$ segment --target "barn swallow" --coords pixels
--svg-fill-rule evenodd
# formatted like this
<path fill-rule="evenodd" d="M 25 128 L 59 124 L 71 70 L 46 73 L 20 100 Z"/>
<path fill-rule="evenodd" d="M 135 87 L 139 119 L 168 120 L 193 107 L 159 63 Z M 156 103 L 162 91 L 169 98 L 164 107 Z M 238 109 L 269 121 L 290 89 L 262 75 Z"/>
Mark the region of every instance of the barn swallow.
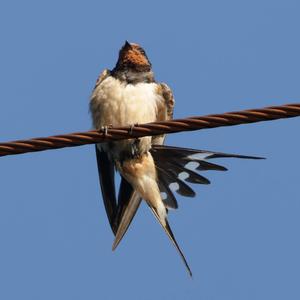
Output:
<path fill-rule="evenodd" d="M 177 193 L 189 197 L 194 197 L 195 193 L 186 182 L 192 183 L 209 184 L 209 180 L 195 171 L 214 170 L 225 171 L 226 168 L 207 161 L 208 159 L 222 157 L 251 158 L 255 157 L 227 154 L 216 152 L 173 147 L 163 145 L 165 135 L 146 137 L 101 143 L 96 145 L 96 153 L 100 183 L 104 204 L 110 225 L 115 237 L 113 245 L 113 250 L 117 247 L 127 230 L 143 198 L 147 203 L 155 217 L 162 227 L 179 253 L 189 274 L 193 274 L 174 236 L 167 219 L 168 210 L 177 208 L 178 204 L 174 194 L 174 186 Z M 143 48 L 137 44 L 126 42 L 120 50 L 116 65 L 113 70 L 104 70 L 98 79 L 90 100 L 90 109 L 94 128 L 100 130 L 109 126 L 132 126 L 139 124 L 172 119 L 175 101 L 171 89 L 164 83 L 155 82 L 151 64 Z M 116 170 L 122 175 L 117 199 L 114 176 Z"/>

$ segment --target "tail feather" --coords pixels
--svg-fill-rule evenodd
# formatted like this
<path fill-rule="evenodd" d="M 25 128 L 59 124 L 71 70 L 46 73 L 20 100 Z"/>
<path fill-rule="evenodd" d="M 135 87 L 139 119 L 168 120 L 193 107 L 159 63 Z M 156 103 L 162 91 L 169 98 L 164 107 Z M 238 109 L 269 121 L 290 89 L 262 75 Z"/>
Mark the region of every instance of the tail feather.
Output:
<path fill-rule="evenodd" d="M 172 183 L 177 183 L 178 185 L 178 189 L 175 191 L 179 194 L 183 196 L 189 197 L 193 197 L 196 195 L 192 188 L 189 187 L 184 181 L 179 178 L 178 178 L 177 174 L 166 168 L 161 168 L 156 165 L 157 170 L 160 175 L 158 176 L 162 176 L 169 185 L 169 188 Z"/>
<path fill-rule="evenodd" d="M 165 193 L 165 197 L 162 197 L 162 199 L 164 203 L 166 208 L 170 209 L 176 209 L 178 208 L 178 204 L 176 199 L 174 195 L 169 187 L 168 183 L 165 181 L 164 177 L 159 177 L 158 180 L 158 185 L 161 193 Z"/>
<path fill-rule="evenodd" d="M 150 151 L 155 163 L 161 191 L 167 194 L 167 198 L 165 202 L 167 208 L 170 201 L 174 203 L 175 196 L 173 194 L 172 184 L 177 183 L 179 188 L 175 191 L 181 195 L 187 197 L 195 197 L 195 192 L 184 182 L 199 184 L 208 184 L 211 182 L 206 178 L 195 171 L 206 171 L 210 170 L 221 171 L 227 171 L 226 167 L 207 161 L 208 160 L 216 158 L 229 158 L 252 159 L 264 159 L 261 157 L 233 154 L 218 152 L 177 147 L 162 145 L 153 145 Z M 178 208 L 174 204 L 172 208 Z"/>
<path fill-rule="evenodd" d="M 119 244 L 127 230 L 137 210 L 140 205 L 142 199 L 141 198 L 139 194 L 135 191 L 134 191 L 129 200 L 126 206 L 123 211 L 122 217 L 120 218 L 117 230 L 115 235 L 115 239 L 112 246 L 112 250 L 115 250 Z"/>
<path fill-rule="evenodd" d="M 182 259 L 189 274 L 192 278 L 192 272 L 183 253 L 178 244 L 171 229 L 167 220 L 168 219 L 161 220 L 161 217 L 160 219 L 159 215 L 153 207 L 149 206 L 151 209 L 154 215 L 160 224 L 163 228 L 169 238 L 177 250 Z"/>
<path fill-rule="evenodd" d="M 209 159 L 211 154 L 213 153 L 205 151 L 200 150 L 197 152 L 192 148 L 190 152 L 185 148 L 181 151 L 179 147 L 175 152 L 173 146 L 170 152 L 168 146 L 158 148 L 156 144 L 151 150 L 151 153 L 156 163 L 160 161 L 163 163 L 168 161 L 173 163 L 175 162 L 182 167 L 186 167 L 189 162 L 195 162 L 200 165 L 196 168 L 200 171 L 212 170 L 221 171 L 225 171 L 228 169 L 215 163 L 209 162 L 203 159 Z M 196 155 L 200 155 L 199 154 L 203 157 L 197 159 Z"/>
<path fill-rule="evenodd" d="M 197 154 L 197 155 L 202 154 L 202 159 L 221 158 L 233 158 L 252 159 L 264 159 L 264 157 L 262 157 L 243 155 L 233 154 L 218 152 L 204 150 L 200 150 L 187 148 L 176 147 L 172 146 L 160 145 L 153 145 L 152 151 L 155 152 L 159 151 L 161 156 L 163 151 L 167 157 L 185 157 Z"/>
<path fill-rule="evenodd" d="M 198 160 L 197 163 L 199 163 L 198 167 L 195 168 L 199 171 L 215 170 L 213 171 L 227 171 L 227 168 L 223 166 L 206 161 L 202 160 Z"/>
<path fill-rule="evenodd" d="M 192 170 L 185 167 L 176 162 L 176 160 L 171 159 L 168 161 L 163 162 L 163 163 L 171 172 L 175 173 L 176 176 L 181 173 L 185 173 L 189 176 L 184 180 L 190 183 L 203 184 L 210 184 L 210 181 L 206 178 L 203 176 L 197 173 Z"/>
<path fill-rule="evenodd" d="M 186 182 L 191 183 L 204 184 L 208 184 L 209 180 L 195 172 L 198 171 L 206 171 L 210 170 L 219 171 L 226 171 L 227 168 L 206 160 L 217 158 L 230 158 L 253 159 L 263 159 L 262 157 L 250 156 L 209 151 L 192 149 L 161 145 L 153 145 L 150 151 L 156 167 L 157 178 L 157 182 L 160 192 L 164 194 L 162 198 L 163 204 L 161 209 L 178 208 L 178 203 L 173 193 L 174 182 L 177 186 L 176 192 L 183 196 L 190 197 L 194 197 L 195 193 Z M 141 202 L 141 195 L 132 187 L 130 193 L 125 193 L 121 188 L 120 194 L 125 200 L 118 204 L 118 209 L 115 220 L 116 234 L 115 240 L 112 248 L 115 249 L 126 232 Z M 175 239 L 167 220 L 153 208 L 151 208 L 153 213 L 182 257 L 187 269 L 191 276 L 191 272 L 186 260 Z M 186 173 L 183 179 L 182 173 Z"/>

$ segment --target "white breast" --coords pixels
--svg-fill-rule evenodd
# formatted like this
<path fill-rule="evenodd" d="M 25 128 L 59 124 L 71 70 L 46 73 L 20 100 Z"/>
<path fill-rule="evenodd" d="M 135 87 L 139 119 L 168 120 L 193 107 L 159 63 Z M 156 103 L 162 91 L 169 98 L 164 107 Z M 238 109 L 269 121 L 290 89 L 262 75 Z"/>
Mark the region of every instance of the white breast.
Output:
<path fill-rule="evenodd" d="M 95 89 L 91 98 L 90 107 L 93 119 L 93 124 L 95 128 L 99 129 L 103 126 L 111 125 L 114 126 L 125 126 L 137 123 L 143 123 L 152 122 L 156 120 L 158 102 L 162 100 L 161 96 L 156 93 L 156 83 L 148 83 L 128 84 L 121 82 L 113 77 L 109 76 Z"/>

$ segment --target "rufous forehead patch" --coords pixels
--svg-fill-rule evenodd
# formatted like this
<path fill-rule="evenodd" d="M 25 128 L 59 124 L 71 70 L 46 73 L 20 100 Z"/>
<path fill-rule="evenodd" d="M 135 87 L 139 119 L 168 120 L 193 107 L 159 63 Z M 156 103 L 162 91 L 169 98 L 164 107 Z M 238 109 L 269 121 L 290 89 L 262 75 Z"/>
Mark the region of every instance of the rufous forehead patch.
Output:
<path fill-rule="evenodd" d="M 135 44 L 131 44 L 131 48 L 129 49 L 123 49 L 123 51 L 121 51 L 120 56 L 122 63 L 130 63 L 136 65 L 140 65 L 142 66 L 149 65 L 149 62 L 146 56 L 142 53 L 141 52 L 139 45 Z"/>
<path fill-rule="evenodd" d="M 125 60 L 129 61 L 135 64 L 142 65 L 147 65 L 149 64 L 147 59 L 139 50 L 135 49 L 130 49 L 125 55 Z"/>

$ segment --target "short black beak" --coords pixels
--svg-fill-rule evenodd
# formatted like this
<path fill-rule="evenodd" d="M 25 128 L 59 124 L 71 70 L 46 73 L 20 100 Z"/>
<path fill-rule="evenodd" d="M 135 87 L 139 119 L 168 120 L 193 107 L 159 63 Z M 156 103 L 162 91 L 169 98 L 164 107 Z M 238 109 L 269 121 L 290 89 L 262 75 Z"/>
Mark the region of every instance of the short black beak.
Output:
<path fill-rule="evenodd" d="M 130 49 L 131 45 L 126 39 L 125 44 L 124 46 L 126 47 L 129 47 Z"/>

